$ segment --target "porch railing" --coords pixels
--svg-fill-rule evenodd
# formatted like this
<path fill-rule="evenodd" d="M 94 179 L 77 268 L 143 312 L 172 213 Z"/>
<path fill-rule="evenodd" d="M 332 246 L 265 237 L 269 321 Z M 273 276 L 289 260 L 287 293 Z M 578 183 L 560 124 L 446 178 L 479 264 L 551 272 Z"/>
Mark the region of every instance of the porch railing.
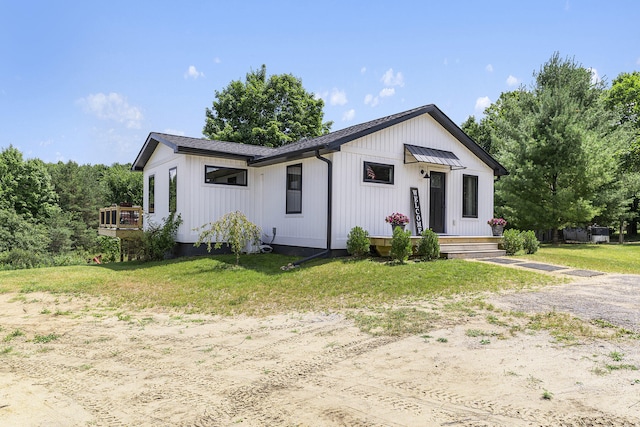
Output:
<path fill-rule="evenodd" d="M 142 207 L 138 206 L 121 206 L 116 205 L 109 207 L 100 209 L 100 228 L 115 229 L 142 229 Z"/>

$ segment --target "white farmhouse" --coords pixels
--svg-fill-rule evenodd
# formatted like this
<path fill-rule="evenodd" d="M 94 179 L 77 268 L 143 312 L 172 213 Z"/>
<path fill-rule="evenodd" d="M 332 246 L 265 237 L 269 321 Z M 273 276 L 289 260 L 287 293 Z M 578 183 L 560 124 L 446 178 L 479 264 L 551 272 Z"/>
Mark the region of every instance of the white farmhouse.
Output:
<path fill-rule="evenodd" d="M 411 217 L 410 228 L 415 236 L 424 228 L 430 228 L 443 236 L 492 236 L 487 222 L 493 215 L 494 178 L 507 174 L 504 167 L 479 146 L 433 104 L 352 126 L 317 138 L 303 140 L 278 148 L 273 148 L 156 133 L 150 133 L 131 169 L 144 172 L 144 210 L 146 222 L 160 223 L 172 211 L 179 213 L 184 220 L 177 233 L 180 254 L 193 253 L 198 234 L 195 229 L 232 211 L 241 211 L 264 231 L 264 240 L 277 251 L 306 255 L 345 250 L 348 232 L 355 226 L 361 226 L 373 236 L 391 236 L 391 227 L 384 220 L 390 213 L 399 212 Z"/>

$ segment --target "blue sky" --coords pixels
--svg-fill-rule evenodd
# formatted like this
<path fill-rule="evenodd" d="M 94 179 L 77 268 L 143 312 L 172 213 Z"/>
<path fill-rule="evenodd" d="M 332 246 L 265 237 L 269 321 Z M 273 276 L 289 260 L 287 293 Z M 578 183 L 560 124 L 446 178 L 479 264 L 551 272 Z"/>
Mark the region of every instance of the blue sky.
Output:
<path fill-rule="evenodd" d="M 231 80 L 244 79 L 247 72 L 266 64 L 268 74 L 290 73 L 302 79 L 305 88 L 325 100 L 325 120 L 332 120 L 334 130 L 430 103 L 436 104 L 458 125 L 471 115 L 481 116 L 482 109 L 504 92 L 532 83 L 532 74 L 556 52 L 594 70 L 594 75 L 610 83 L 619 73 L 640 70 L 640 2 L 616 0 L 606 2 L 586 0 L 496 1 L 320 1 L 136 1 L 61 1 L 0 0 L 0 148 L 18 147 L 26 158 L 96 164 L 132 163 L 150 131 L 201 137 L 206 107 L 211 107 L 215 90 L 222 90 Z"/>

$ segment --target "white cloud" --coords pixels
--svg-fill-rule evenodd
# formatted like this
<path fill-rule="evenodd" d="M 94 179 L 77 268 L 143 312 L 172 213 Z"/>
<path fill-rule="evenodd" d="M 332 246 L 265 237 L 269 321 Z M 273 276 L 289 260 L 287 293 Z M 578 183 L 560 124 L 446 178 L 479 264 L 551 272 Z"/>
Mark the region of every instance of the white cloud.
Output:
<path fill-rule="evenodd" d="M 342 120 L 345 121 L 351 121 L 354 119 L 355 115 L 355 110 L 353 109 L 351 109 L 343 113 Z"/>
<path fill-rule="evenodd" d="M 107 94 L 101 93 L 95 94 L 91 94 L 84 98 L 77 100 L 78 104 L 82 106 L 85 112 L 92 114 L 102 120 L 109 120 L 121 123 L 125 123 L 127 128 L 140 128 L 140 123 L 143 119 L 143 114 L 139 108 L 128 104 L 127 98 L 120 94 L 114 92 Z"/>
<path fill-rule="evenodd" d="M 373 107 L 377 106 L 379 102 L 379 98 L 376 96 L 375 98 L 373 95 L 369 94 L 367 94 L 364 99 L 364 101 L 365 105 L 369 105 L 369 106 Z"/>
<path fill-rule="evenodd" d="M 385 97 L 389 97 L 394 95 L 395 93 L 395 89 L 393 88 L 385 88 L 380 91 L 379 95 L 381 98 Z"/>
<path fill-rule="evenodd" d="M 391 68 L 385 72 L 381 79 L 382 82 L 387 86 L 397 86 L 404 87 L 404 78 L 401 72 L 394 73 L 393 69 Z"/>
<path fill-rule="evenodd" d="M 491 101 L 488 96 L 484 96 L 486 97 L 481 97 L 477 99 L 475 105 L 475 109 L 476 113 L 480 114 L 484 112 L 485 109 L 491 105 Z"/>
<path fill-rule="evenodd" d="M 448 65 L 448 58 L 444 58 L 443 64 L 446 66 Z"/>
<path fill-rule="evenodd" d="M 343 105 L 347 103 L 348 102 L 346 94 L 344 91 L 341 91 L 336 88 L 333 88 L 330 95 L 329 100 L 329 104 L 334 106 L 337 105 Z"/>
<path fill-rule="evenodd" d="M 365 74 L 367 70 L 367 68 L 363 66 L 360 71 L 362 73 L 360 74 Z"/>
<path fill-rule="evenodd" d="M 492 64 L 488 64 L 485 68 L 487 72 L 491 72 L 490 73 L 494 71 Z"/>
<path fill-rule="evenodd" d="M 200 77 L 205 77 L 204 73 L 201 72 L 197 70 L 195 66 L 191 65 L 190 65 L 188 69 L 184 74 L 184 78 L 186 79 L 191 78 L 196 79 Z"/>
<path fill-rule="evenodd" d="M 221 63 L 221 59 L 219 57 L 215 57 L 214 59 L 214 63 L 218 64 Z"/>
<path fill-rule="evenodd" d="M 506 80 L 506 84 L 510 87 L 517 86 L 520 82 L 521 81 L 517 78 L 511 75 L 510 74 Z"/>
<path fill-rule="evenodd" d="M 640 66 L 640 57 L 639 57 L 636 62 L 638 66 L 639 64 Z"/>
<path fill-rule="evenodd" d="M 589 70 L 591 73 L 591 82 L 592 84 L 596 84 L 600 83 L 601 79 L 601 78 L 598 73 L 597 69 L 593 68 L 588 68 L 588 72 Z"/>

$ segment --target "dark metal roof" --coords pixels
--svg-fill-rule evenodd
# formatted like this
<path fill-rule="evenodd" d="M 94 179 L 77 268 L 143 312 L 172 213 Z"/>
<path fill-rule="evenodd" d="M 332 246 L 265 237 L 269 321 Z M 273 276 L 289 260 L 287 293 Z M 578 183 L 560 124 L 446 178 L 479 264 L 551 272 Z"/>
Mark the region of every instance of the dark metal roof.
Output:
<path fill-rule="evenodd" d="M 465 168 L 460 161 L 460 160 L 453 152 L 418 146 L 405 144 L 405 148 L 410 154 L 414 158 L 415 162 L 418 162 L 448 166 L 452 169 L 461 169 Z M 405 163 L 410 163 L 406 161 L 406 155 L 405 158 Z"/>
<path fill-rule="evenodd" d="M 249 165 L 258 166 L 263 166 L 311 156 L 317 151 L 322 154 L 340 150 L 341 145 L 424 114 L 428 114 L 447 130 L 452 135 L 492 169 L 497 177 L 508 173 L 504 167 L 478 145 L 439 109 L 435 105 L 431 104 L 356 125 L 314 138 L 305 139 L 277 148 L 271 148 L 232 142 L 216 141 L 156 133 L 150 134 L 132 166 L 133 170 L 142 170 L 159 142 L 172 148 L 175 153 L 187 153 L 241 159 L 245 159 Z"/>

